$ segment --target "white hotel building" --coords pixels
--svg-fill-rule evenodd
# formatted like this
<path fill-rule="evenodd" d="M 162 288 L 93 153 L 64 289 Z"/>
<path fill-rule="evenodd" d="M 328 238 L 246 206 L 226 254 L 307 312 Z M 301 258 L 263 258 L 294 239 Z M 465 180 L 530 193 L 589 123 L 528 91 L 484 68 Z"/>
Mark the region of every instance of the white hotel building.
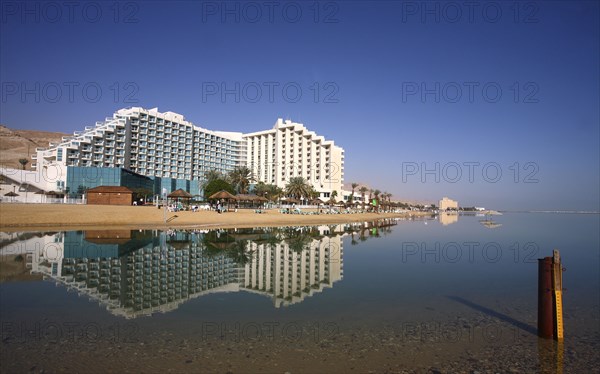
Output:
<path fill-rule="evenodd" d="M 32 167 L 47 184 L 41 187 L 47 191 L 64 191 L 67 186 L 67 168 L 120 168 L 154 179 L 155 185 L 165 187 L 169 190 L 183 188 L 197 195 L 206 171 L 215 170 L 226 173 L 241 165 L 248 165 L 257 180 L 284 188 L 291 177 L 301 176 L 311 183 L 325 201 L 331 192 L 337 190 L 338 196 L 342 196 L 344 161 L 344 151 L 330 140 L 326 140 L 300 124 L 278 119 L 273 129 L 254 133 L 244 134 L 237 132 L 211 131 L 198 126 L 186 120 L 183 115 L 171 112 L 159 112 L 157 108 L 149 109 L 134 107 L 116 111 L 113 116 L 66 137 L 59 144 L 52 144 L 47 148 L 38 148 L 32 158 Z M 78 185 L 70 187 L 72 193 Z"/>
<path fill-rule="evenodd" d="M 273 129 L 242 135 L 247 143 L 247 165 L 253 172 L 257 180 L 282 187 L 293 177 L 302 177 L 310 183 L 320 193 L 320 197 L 325 200 L 329 198 L 332 191 L 336 190 L 341 199 L 344 171 L 344 150 L 333 142 L 307 129 L 304 125 L 286 120 L 278 119 Z"/>

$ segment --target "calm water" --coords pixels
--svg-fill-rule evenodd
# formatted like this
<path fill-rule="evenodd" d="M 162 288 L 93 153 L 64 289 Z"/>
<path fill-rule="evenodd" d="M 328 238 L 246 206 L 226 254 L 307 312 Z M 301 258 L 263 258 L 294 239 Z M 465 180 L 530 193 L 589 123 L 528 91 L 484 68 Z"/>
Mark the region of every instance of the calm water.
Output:
<path fill-rule="evenodd" d="M 0 311 L 2 326 L 1 372 L 45 371 L 148 372 L 475 372 L 591 372 L 599 370 L 600 329 L 599 324 L 600 266 L 599 215 L 508 213 L 488 221 L 485 217 L 469 216 L 383 221 L 348 225 L 208 231 L 181 230 L 163 231 L 103 231 L 2 233 Z M 563 262 L 565 342 L 563 346 L 537 338 L 537 258 L 553 255 L 551 250 L 559 248 Z"/>

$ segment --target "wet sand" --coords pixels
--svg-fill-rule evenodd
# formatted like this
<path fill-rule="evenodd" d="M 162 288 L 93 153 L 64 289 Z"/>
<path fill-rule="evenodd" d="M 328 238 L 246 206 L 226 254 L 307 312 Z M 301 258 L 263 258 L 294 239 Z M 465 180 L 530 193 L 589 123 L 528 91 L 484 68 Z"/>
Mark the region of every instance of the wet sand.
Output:
<path fill-rule="evenodd" d="M 276 209 L 272 209 L 260 214 L 255 213 L 253 209 L 241 209 L 236 212 L 230 212 L 219 214 L 214 211 L 198 211 L 166 212 L 153 206 L 64 205 L 60 204 L 0 204 L 0 230 L 5 231 L 40 230 L 58 229 L 62 230 L 91 229 L 123 227 L 134 229 L 141 228 L 183 228 L 187 227 L 200 228 L 236 228 L 274 226 L 330 224 L 341 223 L 370 221 L 384 218 L 422 216 L 427 214 L 418 212 L 404 213 L 370 213 L 348 214 L 326 214 L 312 215 L 282 214 Z"/>

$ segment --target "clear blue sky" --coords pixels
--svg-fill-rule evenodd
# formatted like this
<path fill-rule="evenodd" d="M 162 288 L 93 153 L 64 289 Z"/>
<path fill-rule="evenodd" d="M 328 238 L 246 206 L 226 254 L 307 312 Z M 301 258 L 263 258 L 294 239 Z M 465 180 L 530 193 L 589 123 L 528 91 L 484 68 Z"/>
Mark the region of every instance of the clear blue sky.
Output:
<path fill-rule="evenodd" d="M 189 1 L 109 2 L 98 1 L 71 8 L 58 1 L 58 7 L 41 2 L 11 2 L 3 3 L 0 40 L 2 95 L 0 122 L 10 127 L 70 132 L 82 129 L 124 107 L 138 106 L 182 113 L 190 121 L 210 129 L 249 132 L 272 127 L 278 117 L 290 118 L 331 139 L 346 149 L 345 181 L 368 182 L 398 199 L 435 201 L 446 195 L 465 205 L 477 205 L 501 209 L 600 209 L 599 2 L 516 2 L 483 2 L 470 9 L 464 3 L 391 1 L 281 2 L 272 9 L 264 2 L 193 2 Z M 239 83 L 239 103 L 233 93 L 221 98 L 221 83 L 233 91 Z M 440 169 L 424 175 L 423 167 L 434 170 L 437 162 Z M 298 87 L 303 95 L 296 99 Z"/>

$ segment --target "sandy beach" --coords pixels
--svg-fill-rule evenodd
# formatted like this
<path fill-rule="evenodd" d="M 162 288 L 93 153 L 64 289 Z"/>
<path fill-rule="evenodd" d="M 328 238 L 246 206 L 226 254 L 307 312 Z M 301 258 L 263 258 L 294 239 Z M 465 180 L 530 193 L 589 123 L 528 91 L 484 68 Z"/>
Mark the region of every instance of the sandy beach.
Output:
<path fill-rule="evenodd" d="M 121 206 L 87 205 L 37 204 L 0 204 L 0 230 L 5 231 L 40 230 L 58 229 L 64 230 L 90 229 L 124 227 L 133 229 L 142 228 L 168 228 L 183 227 L 206 228 L 220 228 L 301 225 L 326 224 L 368 221 L 384 218 L 416 216 L 420 213 L 380 213 L 300 215 L 282 214 L 276 209 L 269 210 L 259 215 L 250 209 L 241 209 L 237 212 L 230 212 L 219 214 L 214 211 L 203 211 L 195 212 L 187 211 L 166 213 L 166 224 L 164 217 L 164 211 L 153 206 Z"/>

